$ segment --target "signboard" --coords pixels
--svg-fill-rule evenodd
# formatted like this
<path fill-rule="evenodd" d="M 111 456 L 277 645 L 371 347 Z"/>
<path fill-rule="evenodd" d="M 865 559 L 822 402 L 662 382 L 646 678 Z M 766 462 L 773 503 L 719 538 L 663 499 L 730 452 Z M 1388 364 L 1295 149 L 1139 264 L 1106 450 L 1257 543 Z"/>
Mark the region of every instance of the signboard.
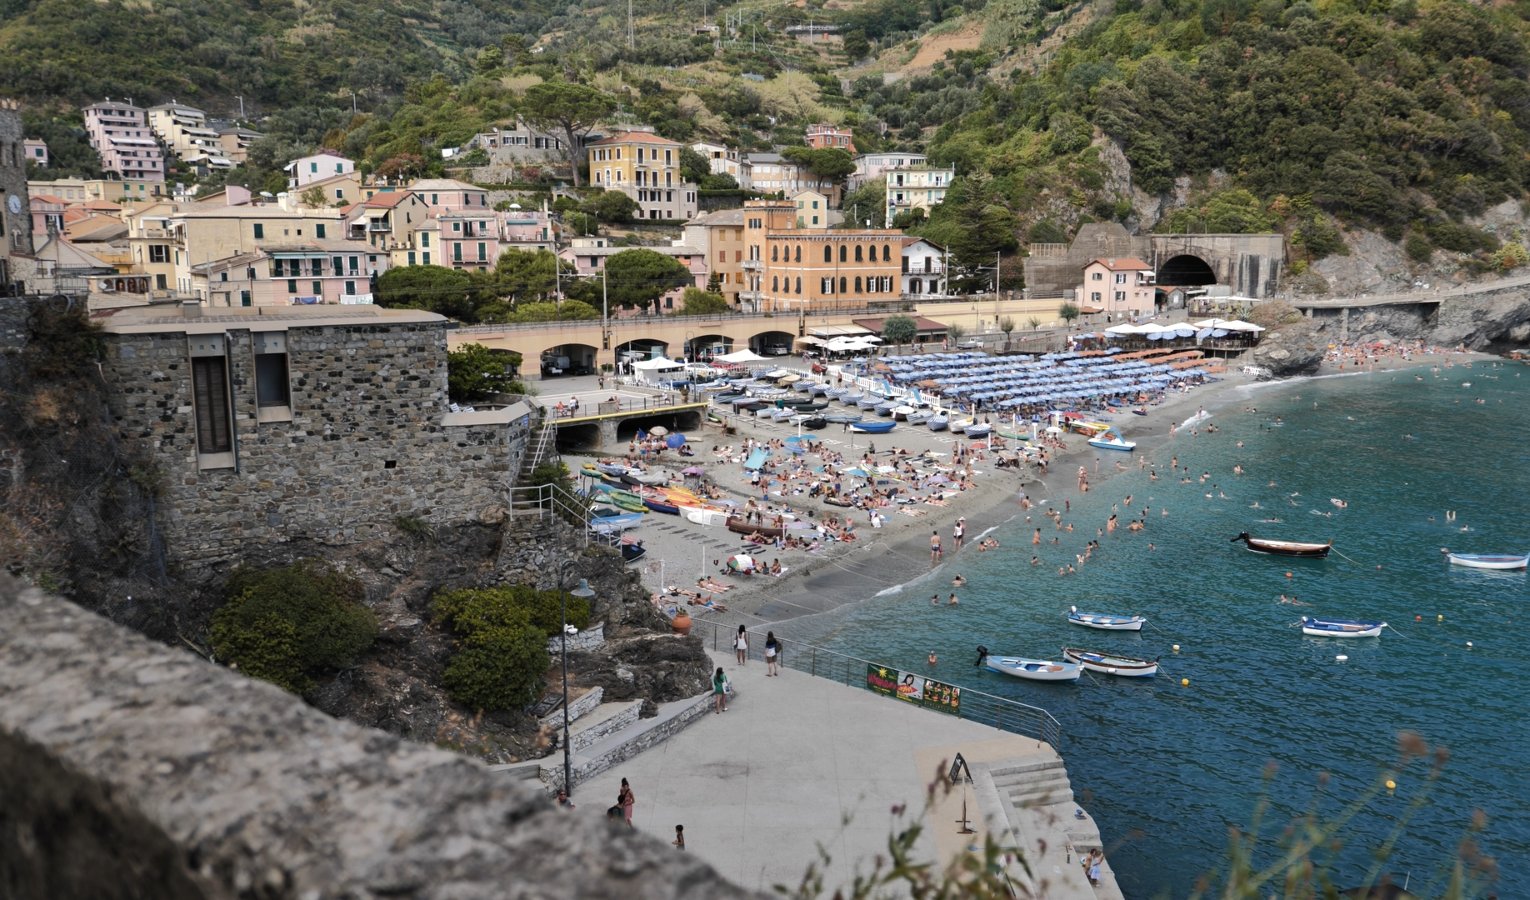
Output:
<path fill-rule="evenodd" d="M 960 688 L 909 672 L 903 672 L 883 666 L 867 664 L 866 686 L 874 692 L 954 715 L 959 714 Z"/>

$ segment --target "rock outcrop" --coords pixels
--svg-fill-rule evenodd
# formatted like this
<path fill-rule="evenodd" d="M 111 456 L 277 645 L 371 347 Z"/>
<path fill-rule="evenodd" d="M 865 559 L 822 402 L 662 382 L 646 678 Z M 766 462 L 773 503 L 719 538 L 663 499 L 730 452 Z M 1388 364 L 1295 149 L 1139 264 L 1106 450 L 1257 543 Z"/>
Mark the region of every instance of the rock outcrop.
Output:
<path fill-rule="evenodd" d="M 1326 351 L 1326 343 L 1322 338 L 1317 327 L 1306 321 L 1281 326 L 1266 333 L 1256 347 L 1245 356 L 1244 362 L 1267 369 L 1273 377 L 1280 378 L 1317 374 Z"/>

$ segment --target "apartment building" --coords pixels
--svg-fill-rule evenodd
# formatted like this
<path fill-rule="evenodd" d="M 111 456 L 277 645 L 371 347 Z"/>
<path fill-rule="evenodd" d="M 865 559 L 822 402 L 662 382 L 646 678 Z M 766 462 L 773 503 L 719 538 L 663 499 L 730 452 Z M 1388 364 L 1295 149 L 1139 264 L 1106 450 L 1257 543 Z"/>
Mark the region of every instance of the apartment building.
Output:
<path fill-rule="evenodd" d="M 487 151 L 491 160 L 521 163 L 562 163 L 568 159 L 563 138 L 553 133 L 536 130 L 517 120 L 514 124 L 479 133 L 463 145 L 462 150 L 483 149 Z"/>
<path fill-rule="evenodd" d="M 814 229 L 785 229 L 766 233 L 762 277 L 762 309 L 812 312 L 816 307 L 851 306 L 898 299 L 901 290 L 902 232 L 890 229 L 840 230 Z"/>
<path fill-rule="evenodd" d="M 856 152 L 851 129 L 829 124 L 812 124 L 807 127 L 805 133 L 805 140 L 808 145 L 817 149 L 833 148 L 845 150 L 854 156 Z"/>
<path fill-rule="evenodd" d="M 249 148 L 257 141 L 265 136 L 261 133 L 238 127 L 230 127 L 217 130 L 217 140 L 224 156 L 237 164 L 242 165 L 247 161 Z"/>
<path fill-rule="evenodd" d="M 83 204 L 95 201 L 101 201 L 118 204 L 148 202 L 168 196 L 168 186 L 162 181 L 66 178 L 62 179 L 28 181 L 30 191 L 38 193 L 47 193 L 61 198 L 71 204 Z"/>
<path fill-rule="evenodd" d="M 728 209 L 700 215 L 685 224 L 680 245 L 698 248 L 706 258 L 709 270 L 709 282 L 714 274 L 719 278 L 721 292 L 730 305 L 738 306 L 739 294 L 746 289 L 746 276 L 744 265 L 746 251 L 745 228 L 745 211 L 741 209 Z"/>
<path fill-rule="evenodd" d="M 1105 310 L 1115 322 L 1154 315 L 1156 295 L 1156 274 L 1150 265 L 1137 258 L 1096 258 L 1086 265 L 1083 271 L 1083 285 L 1077 295 L 1080 301 Z"/>
<path fill-rule="evenodd" d="M 488 209 L 488 191 L 475 185 L 455 179 L 420 179 L 408 185 L 408 190 L 425 200 L 437 212 L 446 212 L 458 210 L 470 210 L 483 211 Z"/>
<path fill-rule="evenodd" d="M 847 178 L 847 190 L 854 190 L 866 182 L 882 177 L 890 169 L 917 167 L 927 165 L 928 159 L 924 154 L 905 152 L 877 152 L 857 155 L 854 160 L 857 169 Z"/>
<path fill-rule="evenodd" d="M 236 165 L 225 153 L 217 130 L 208 126 L 204 110 L 173 102 L 148 108 L 148 120 L 150 128 L 163 144 L 184 161 L 215 169 L 231 169 Z"/>
<path fill-rule="evenodd" d="M 513 210 L 503 213 L 482 209 L 475 212 L 465 210 L 436 214 L 441 254 L 438 264 L 454 268 L 483 271 L 493 268 L 500 255 L 510 249 L 555 251 L 550 218 L 540 211 Z"/>
<path fill-rule="evenodd" d="M 900 213 L 922 211 L 927 215 L 930 209 L 943 202 L 955 175 L 954 168 L 947 167 L 915 166 L 886 170 L 886 220 L 890 223 Z"/>
<path fill-rule="evenodd" d="M 145 110 L 128 102 L 107 99 L 103 102 L 90 105 L 83 109 L 85 126 L 90 145 L 99 154 L 103 170 L 117 173 L 121 178 L 150 182 L 163 182 L 165 178 L 165 165 L 162 151 L 150 128 Z"/>
<path fill-rule="evenodd" d="M 639 206 L 638 217 L 647 220 L 690 220 L 698 213 L 697 185 L 682 181 L 679 156 L 683 145 L 646 131 L 625 131 L 588 144 L 586 150 L 591 183 L 609 190 L 618 190 L 633 198 Z"/>
<path fill-rule="evenodd" d="M 345 237 L 346 224 L 340 210 L 289 210 L 278 206 L 256 205 L 214 207 L 198 204 L 163 202 L 125 211 L 124 217 L 136 267 L 151 277 L 154 290 L 190 295 L 192 291 L 192 269 L 214 261 L 271 247 L 282 247 L 339 240 Z"/>
<path fill-rule="evenodd" d="M 338 175 L 347 174 L 355 171 L 355 162 L 333 151 L 325 149 L 315 154 L 299 158 L 287 164 L 284 169 L 288 176 L 288 191 L 305 189 L 310 183 Z"/>
<path fill-rule="evenodd" d="M 365 241 L 384 251 L 412 247 L 412 237 L 417 227 L 433 216 L 434 212 L 426 201 L 411 190 L 389 190 L 376 193 L 368 199 L 347 208 L 343 211 L 347 220 L 346 235 L 350 240 Z"/>
<path fill-rule="evenodd" d="M 375 279 L 390 267 L 390 256 L 367 243 L 341 240 L 320 240 L 286 245 L 274 244 L 190 267 L 190 293 L 209 307 L 261 307 L 325 304 L 372 304 Z"/>
<path fill-rule="evenodd" d="M 748 175 L 748 184 L 742 184 L 745 188 L 759 193 L 792 196 L 803 191 L 817 191 L 829 199 L 831 203 L 837 204 L 841 194 L 840 186 L 829 180 L 816 177 L 804 167 L 784 158 L 781 154 L 770 152 L 766 153 L 749 153 L 745 158 Z"/>
<path fill-rule="evenodd" d="M 744 185 L 744 174 L 742 170 L 742 159 L 737 149 L 713 142 L 700 141 L 690 144 L 690 148 L 708 159 L 710 173 L 716 175 L 728 175 L 734 178 L 740 185 Z"/>
<path fill-rule="evenodd" d="M 39 139 L 23 139 L 23 149 L 26 162 L 40 168 L 47 168 L 49 164 L 49 154 L 47 144 Z"/>

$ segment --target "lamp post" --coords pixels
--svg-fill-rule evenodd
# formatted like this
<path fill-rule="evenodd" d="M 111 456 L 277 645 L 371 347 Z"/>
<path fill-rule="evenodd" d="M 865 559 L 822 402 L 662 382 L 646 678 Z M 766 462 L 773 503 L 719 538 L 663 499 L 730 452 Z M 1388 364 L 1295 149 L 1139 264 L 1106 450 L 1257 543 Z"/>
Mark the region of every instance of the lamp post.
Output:
<path fill-rule="evenodd" d="M 562 627 L 560 634 L 562 682 L 563 724 L 564 788 L 568 797 L 572 800 L 573 794 L 571 761 L 570 728 L 568 698 L 567 635 L 568 631 L 567 614 L 567 597 L 571 595 L 587 601 L 596 594 L 589 586 L 587 579 L 581 578 L 578 587 L 570 591 L 563 592 L 560 597 L 560 608 Z"/>

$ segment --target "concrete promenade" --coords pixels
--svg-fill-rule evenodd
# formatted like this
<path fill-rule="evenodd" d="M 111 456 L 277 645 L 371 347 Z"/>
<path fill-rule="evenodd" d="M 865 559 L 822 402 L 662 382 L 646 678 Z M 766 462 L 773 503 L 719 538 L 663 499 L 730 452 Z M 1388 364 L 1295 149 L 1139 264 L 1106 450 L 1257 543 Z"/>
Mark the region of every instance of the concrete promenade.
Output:
<path fill-rule="evenodd" d="M 982 843 L 990 832 L 1002 846 L 1019 848 L 1032 872 L 1012 863 L 1007 870 L 1020 896 L 1064 900 L 1115 900 L 1121 896 L 1107 863 L 1099 887 L 1091 887 L 1079 863 L 1080 853 L 1100 844 L 1093 820 L 1079 817 L 1064 775 L 1061 794 L 1020 801 L 1024 779 L 1042 770 L 1060 770 L 1058 754 L 1044 743 L 789 669 L 769 679 L 757 645 L 743 667 L 729 653 L 713 652 L 738 690 L 726 713 L 710 715 L 659 745 L 574 788 L 577 816 L 603 816 L 616 799 L 622 777 L 629 779 L 636 796 L 634 826 L 666 841 L 673 840 L 675 824 L 684 824 L 688 850 L 743 887 L 767 892 L 779 884 L 796 887 L 822 847 L 831 861 L 823 869 L 824 896 L 870 870 L 876 855 L 886 856 L 888 837 L 922 815 L 926 829 L 914 850 L 914 860 L 948 863 Z M 972 785 L 934 792 L 925 813 L 929 787 L 943 777 L 956 753 L 964 755 L 974 776 Z M 959 834 L 964 798 L 974 834 Z M 900 818 L 891 812 L 900 805 L 908 811 Z"/>

